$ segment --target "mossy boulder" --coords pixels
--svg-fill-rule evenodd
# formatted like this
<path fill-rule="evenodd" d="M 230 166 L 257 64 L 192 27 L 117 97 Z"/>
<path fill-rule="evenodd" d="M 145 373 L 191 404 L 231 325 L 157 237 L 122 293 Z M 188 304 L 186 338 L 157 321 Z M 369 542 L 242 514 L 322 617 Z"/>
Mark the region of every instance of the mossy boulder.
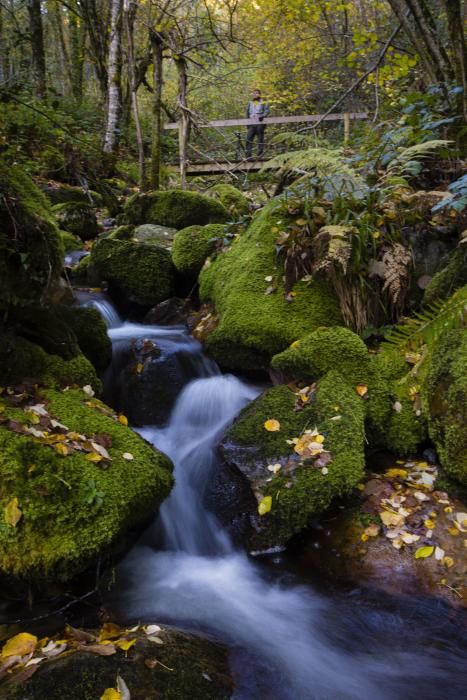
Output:
<path fill-rule="evenodd" d="M 422 393 L 424 404 L 429 415 L 429 434 L 435 445 L 442 464 L 448 474 L 467 486 L 467 333 L 461 325 L 442 335 L 431 345 L 426 378 L 422 386 Z"/>
<path fill-rule="evenodd" d="M 108 366 L 112 358 L 112 345 L 109 337 L 107 333 L 107 327 L 101 315 L 96 308 L 88 307 L 65 306 L 63 305 L 58 308 L 58 315 L 65 321 L 75 334 L 80 350 L 90 361 L 96 368 L 104 368 Z"/>
<path fill-rule="evenodd" d="M 210 224 L 206 226 L 191 226 L 177 232 L 174 237 L 172 253 L 174 265 L 181 274 L 185 275 L 191 279 L 196 280 L 208 256 L 212 253 L 215 248 L 216 239 L 223 235 L 224 227 L 220 224 Z"/>
<path fill-rule="evenodd" d="M 250 549 L 263 549 L 284 544 L 296 533 L 306 527 L 312 517 L 327 508 L 334 498 L 348 494 L 362 477 L 364 469 L 364 402 L 349 386 L 339 372 L 331 371 L 320 380 L 316 391 L 309 403 L 301 410 L 296 410 L 298 397 L 285 385 L 269 389 L 243 410 L 222 440 L 221 452 L 229 469 L 237 471 L 255 495 L 254 509 L 245 514 L 238 511 L 246 501 L 244 492 L 236 505 L 231 499 L 231 491 L 219 489 L 215 477 L 207 502 L 219 518 L 228 526 L 233 522 L 241 520 L 245 526 L 244 537 Z M 325 468 L 317 465 L 314 458 L 298 455 L 291 440 L 302 437 L 307 429 L 313 430 L 315 426 L 324 438 L 323 446 L 332 459 Z M 261 517 L 258 513 L 258 501 L 269 495 L 272 500 L 271 511 Z M 279 422 L 280 429 L 272 432 L 266 429 L 265 423 L 271 419 Z M 269 470 L 268 465 L 282 465 L 277 474 Z M 225 508 L 224 497 L 231 501 Z"/>
<path fill-rule="evenodd" d="M 111 239 L 124 240 L 131 240 L 133 236 L 133 233 L 135 229 L 134 225 L 123 225 L 119 226 L 104 237 Z"/>
<path fill-rule="evenodd" d="M 210 188 L 206 193 L 209 196 L 221 202 L 226 209 L 233 218 L 238 218 L 248 213 L 250 208 L 250 203 L 246 196 L 242 192 L 232 185 L 221 183 Z"/>
<path fill-rule="evenodd" d="M 46 298 L 49 290 L 57 283 L 61 271 L 63 249 L 58 230 L 45 196 L 36 186 L 28 175 L 19 167 L 9 165 L 0 158 L 0 309 L 4 310 L 12 306 L 16 307 L 39 303 Z"/>
<path fill-rule="evenodd" d="M 412 367 L 398 350 L 387 347 L 371 358 L 371 372 L 368 382 L 368 393 L 366 397 L 367 421 L 367 435 L 370 448 L 385 448 L 398 455 L 407 455 L 415 453 L 420 444 L 427 438 L 427 416 L 421 407 L 419 382 L 409 373 Z"/>
<path fill-rule="evenodd" d="M 211 223 L 222 223 L 229 219 L 228 213 L 224 206 L 219 202 L 196 192 L 174 189 L 165 191 L 159 191 L 137 194 L 130 198 L 126 204 L 121 219 L 121 224 L 156 224 L 177 229 L 181 229 L 194 224 L 205 225 Z"/>
<path fill-rule="evenodd" d="M 98 206 L 102 205 L 102 198 L 100 194 L 94 191 L 84 189 L 80 187 L 58 182 L 49 182 L 41 188 L 53 205 L 60 204 L 75 202 L 73 203 L 89 204 L 94 206 Z"/>
<path fill-rule="evenodd" d="M 246 232 L 235 241 L 227 252 L 220 254 L 212 264 L 203 270 L 200 276 L 200 294 L 202 301 L 211 301 L 220 315 L 220 324 L 207 338 L 206 349 L 223 367 L 244 370 L 268 369 L 272 356 L 282 352 L 296 340 L 323 326 L 336 326 L 342 323 L 338 302 L 328 283 L 321 281 L 306 282 L 300 281 L 294 286 L 294 296 L 286 295 L 276 257 L 277 226 L 284 225 L 284 215 L 281 203 L 273 199 L 253 220 Z M 271 279 L 276 281 L 272 292 Z"/>
<path fill-rule="evenodd" d="M 42 406 L 41 420 L 47 423 L 32 421 L 28 402 L 12 405 L 7 396 L 2 400 L 4 420 L 0 426 L 0 506 L 3 512 L 8 504 L 17 503 L 22 515 L 15 525 L 4 519 L 0 525 L 0 571 L 7 575 L 33 582 L 66 580 L 88 567 L 129 529 L 145 521 L 168 494 L 172 485 L 171 464 L 166 456 L 156 451 L 129 428 L 121 423 L 111 409 L 79 389 L 63 391 L 45 389 L 31 397 L 31 404 Z M 99 455 L 99 451 L 88 452 L 85 447 L 93 440 L 106 447 L 111 459 L 101 464 L 89 458 L 90 454 Z M 51 429 L 50 419 L 60 422 L 62 428 Z M 34 432 L 19 432 L 19 424 L 27 431 L 31 426 Z"/>
<path fill-rule="evenodd" d="M 94 209 L 89 203 L 73 202 L 70 202 L 54 206 L 54 213 L 56 214 L 60 228 L 77 236 L 83 241 L 95 239 L 99 232 L 99 227 Z"/>
<path fill-rule="evenodd" d="M 160 635 L 161 644 L 157 645 L 140 637 L 128 653 L 120 651 L 113 655 L 104 657 L 82 651 L 66 655 L 42 665 L 32 678 L 17 684 L 8 682 L 0 691 L 0 699 L 5 700 L 60 700 L 99 700 L 108 688 L 115 688 L 118 674 L 124 679 L 133 700 L 230 700 L 234 690 L 229 668 L 227 649 L 214 641 L 190 635 L 174 629 L 164 628 Z"/>
<path fill-rule="evenodd" d="M 92 364 L 81 352 L 66 360 L 59 355 L 47 353 L 42 347 L 24 338 L 5 332 L 0 347 L 0 382 L 1 386 L 17 384 L 27 377 L 46 384 L 63 386 L 72 385 L 84 386 L 90 384 L 98 394 L 101 390 L 101 383 Z"/>
<path fill-rule="evenodd" d="M 423 300 L 424 305 L 429 305 L 439 300 L 445 299 L 458 289 L 467 283 L 467 236 L 465 239 L 451 255 L 448 263 L 443 269 L 436 273 L 426 288 Z"/>
<path fill-rule="evenodd" d="M 170 254 L 165 248 L 152 244 L 113 240 L 108 238 L 97 241 L 93 247 L 91 255 L 91 262 L 96 268 L 102 280 L 106 280 L 109 284 L 110 293 L 142 306 L 152 306 L 172 296 L 174 288 L 174 277 L 175 273 Z"/>
<path fill-rule="evenodd" d="M 308 382 L 317 379 L 333 369 L 338 369 L 341 374 L 356 385 L 368 380 L 370 369 L 370 357 L 367 347 L 360 337 L 345 327 L 322 327 L 300 339 L 283 352 L 273 357 L 271 364 L 272 368 L 287 378 Z"/>

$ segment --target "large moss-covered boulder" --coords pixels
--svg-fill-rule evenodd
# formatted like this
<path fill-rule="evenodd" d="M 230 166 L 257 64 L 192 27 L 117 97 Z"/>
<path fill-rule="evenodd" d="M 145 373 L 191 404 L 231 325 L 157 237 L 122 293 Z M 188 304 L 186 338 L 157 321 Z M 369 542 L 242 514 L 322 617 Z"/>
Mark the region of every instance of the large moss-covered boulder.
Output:
<path fill-rule="evenodd" d="M 142 306 L 152 306 L 172 296 L 174 287 L 174 270 L 170 254 L 165 248 L 152 244 L 106 239 L 101 239 L 93 246 L 90 264 L 96 267 L 101 278 L 109 283 L 109 291 L 113 294 Z"/>
<path fill-rule="evenodd" d="M 67 359 L 60 355 L 46 352 L 41 346 L 25 338 L 16 336 L 10 332 L 4 332 L 0 346 L 0 386 L 17 384 L 28 378 L 42 383 L 62 386 L 75 385 L 82 386 L 91 385 L 96 392 L 101 392 L 101 383 L 91 362 L 79 351 Z"/>
<path fill-rule="evenodd" d="M 94 206 L 98 206 L 102 205 L 102 198 L 100 194 L 94 191 L 84 189 L 80 187 L 71 185 L 64 183 L 51 181 L 46 184 L 42 187 L 43 192 L 47 195 L 52 204 L 61 204 L 73 202 L 84 204 L 90 204 Z"/>
<path fill-rule="evenodd" d="M 220 224 L 211 224 L 204 226 L 191 226 L 177 232 L 174 237 L 172 253 L 174 264 L 177 269 L 181 274 L 185 275 L 194 280 L 197 278 L 208 256 L 212 253 L 215 248 L 216 240 L 223 235 L 224 227 Z"/>
<path fill-rule="evenodd" d="M 90 361 L 97 368 L 106 368 L 112 359 L 112 345 L 109 337 L 107 333 L 107 327 L 101 315 L 98 310 L 92 307 L 85 307 L 67 306 L 61 305 L 57 311 L 58 315 L 65 321 L 75 334 L 80 350 Z"/>
<path fill-rule="evenodd" d="M 58 231 L 45 196 L 34 184 L 29 176 L 20 167 L 8 165 L 0 158 L 0 309 L 5 309 L 11 306 L 17 307 L 39 302 L 46 298 L 48 292 L 58 281 L 62 264 L 62 247 Z"/>
<path fill-rule="evenodd" d="M 212 301 L 221 317 L 219 325 L 207 338 L 206 347 L 210 354 L 224 367 L 235 369 L 254 370 L 268 367 L 272 356 L 283 351 L 293 342 L 321 326 L 335 326 L 342 322 L 337 300 L 331 288 L 323 281 L 300 281 L 294 286 L 294 295 L 286 295 L 276 254 L 277 226 L 284 226 L 284 214 L 280 202 L 273 200 L 256 216 L 246 232 L 236 240 L 228 251 L 220 255 L 200 276 L 200 295 L 203 301 Z"/>
<path fill-rule="evenodd" d="M 196 192 L 175 189 L 164 191 L 159 191 L 137 194 L 130 198 L 125 206 L 121 223 L 138 225 L 143 224 L 156 224 L 181 229 L 194 224 L 205 225 L 211 223 L 221 223 L 227 221 L 229 217 L 228 213 L 224 206 L 219 202 Z"/>
<path fill-rule="evenodd" d="M 132 700 L 229 700 L 234 690 L 229 668 L 227 648 L 212 640 L 193 636 L 171 628 L 165 628 L 159 633 L 160 645 L 147 640 L 147 634 L 139 634 L 135 645 L 127 652 L 118 650 L 111 656 L 101 656 L 83 650 L 72 653 L 67 652 L 54 660 L 41 665 L 33 677 L 20 683 L 8 682 L 0 690 L 0 699 L 5 700 L 64 700 L 97 700 L 103 697 L 106 690 L 117 686 L 117 675 L 124 680 Z M 93 630 L 86 630 L 88 637 L 92 639 Z M 124 697 L 115 691 L 114 697 Z M 99 633 L 94 632 L 96 639 Z"/>
<path fill-rule="evenodd" d="M 206 194 L 222 203 L 231 216 L 231 218 L 238 218 L 249 213 L 250 205 L 249 201 L 242 192 L 232 185 L 224 183 L 220 183 L 207 190 Z"/>
<path fill-rule="evenodd" d="M 134 241 L 158 245 L 168 248 L 170 248 L 177 230 L 166 226 L 151 224 L 143 224 L 135 228 L 132 235 Z"/>
<path fill-rule="evenodd" d="M 89 203 L 75 202 L 68 202 L 54 207 L 54 211 L 61 229 L 77 236 L 84 241 L 93 239 L 99 234 L 99 227 L 94 209 Z"/>
<path fill-rule="evenodd" d="M 339 372 L 333 370 L 320 380 L 314 393 L 304 405 L 300 396 L 284 385 L 270 389 L 244 409 L 222 440 L 221 451 L 229 471 L 230 487 L 226 487 L 226 479 L 222 469 L 217 474 L 209 490 L 208 505 L 225 524 L 238 536 L 237 525 L 241 523 L 241 537 L 250 549 L 262 549 L 285 544 L 291 536 L 305 528 L 312 517 L 327 508 L 334 498 L 348 494 L 362 477 L 364 468 L 364 402 L 349 386 Z M 270 511 L 260 516 L 258 506 L 268 496 L 270 500 Z M 315 433 L 324 452 L 312 450 Z"/>
<path fill-rule="evenodd" d="M 429 415 L 429 434 L 435 445 L 442 464 L 448 474 L 467 486 L 467 333 L 461 324 L 440 336 L 431 346 L 427 373 L 422 389 L 424 404 Z"/>
<path fill-rule="evenodd" d="M 0 508 L 4 515 L 0 527 L 0 571 L 7 575 L 37 583 L 48 580 L 66 580 L 85 569 L 114 544 L 128 529 L 145 521 L 169 493 L 172 481 L 171 464 L 167 457 L 156 451 L 125 425 L 113 411 L 81 389 L 58 390 L 54 389 L 27 389 L 20 392 L 4 393 L 0 399 L 2 420 L 0 424 Z"/>
<path fill-rule="evenodd" d="M 342 375 L 355 385 L 367 380 L 370 372 L 370 357 L 367 347 L 360 337 L 347 328 L 341 327 L 322 327 L 298 340 L 283 352 L 273 357 L 271 366 L 287 378 L 303 381 L 315 380 L 331 370 L 338 368 Z"/>

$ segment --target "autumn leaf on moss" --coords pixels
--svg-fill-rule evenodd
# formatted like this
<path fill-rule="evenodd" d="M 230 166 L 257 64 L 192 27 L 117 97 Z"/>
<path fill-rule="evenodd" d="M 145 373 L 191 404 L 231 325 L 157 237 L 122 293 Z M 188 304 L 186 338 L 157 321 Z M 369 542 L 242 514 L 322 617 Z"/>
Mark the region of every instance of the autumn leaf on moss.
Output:
<path fill-rule="evenodd" d="M 281 426 L 279 421 L 274 419 L 270 419 L 266 421 L 265 420 L 264 427 L 268 432 L 275 432 L 280 431 Z"/>
<path fill-rule="evenodd" d="M 358 384 L 355 388 L 356 391 L 359 396 L 363 398 L 368 394 L 368 386 L 364 384 Z"/>
<path fill-rule="evenodd" d="M 272 497 L 270 496 L 265 496 L 261 501 L 258 506 L 258 512 L 261 516 L 266 514 L 271 511 L 272 503 Z"/>
<path fill-rule="evenodd" d="M 121 413 L 118 417 L 118 420 L 122 425 L 127 426 L 128 426 L 128 420 L 126 416 L 122 414 Z"/>
<path fill-rule="evenodd" d="M 14 497 L 6 506 L 4 510 L 4 518 L 6 523 L 14 527 L 16 527 L 23 514 L 19 506 L 19 502 L 17 497 Z"/>

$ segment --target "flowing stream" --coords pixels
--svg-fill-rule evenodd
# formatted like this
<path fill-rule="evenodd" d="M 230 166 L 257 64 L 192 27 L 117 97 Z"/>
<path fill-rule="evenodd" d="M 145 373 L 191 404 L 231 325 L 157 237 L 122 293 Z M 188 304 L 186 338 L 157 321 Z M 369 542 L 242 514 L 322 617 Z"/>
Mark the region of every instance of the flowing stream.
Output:
<path fill-rule="evenodd" d="M 400 601 L 358 590 L 337 594 L 318 593 L 309 583 L 300 582 L 291 573 L 276 572 L 236 550 L 216 521 L 203 507 L 203 492 L 216 463 L 216 446 L 226 427 L 259 390 L 230 375 L 222 375 L 214 363 L 202 356 L 200 347 L 182 327 L 161 327 L 122 323 L 107 302 L 93 301 L 109 325 L 109 334 L 115 344 L 135 338 L 151 338 L 167 353 L 189 346 L 199 379 L 190 380 L 181 392 L 166 426 L 146 426 L 138 432 L 171 457 L 175 466 L 175 486 L 157 518 L 119 568 L 112 602 L 124 622 L 139 620 L 171 623 L 189 630 L 209 632 L 229 645 L 236 688 L 234 700 L 416 700 L 460 700 L 465 697 L 467 634 L 443 606 L 423 601 Z"/>

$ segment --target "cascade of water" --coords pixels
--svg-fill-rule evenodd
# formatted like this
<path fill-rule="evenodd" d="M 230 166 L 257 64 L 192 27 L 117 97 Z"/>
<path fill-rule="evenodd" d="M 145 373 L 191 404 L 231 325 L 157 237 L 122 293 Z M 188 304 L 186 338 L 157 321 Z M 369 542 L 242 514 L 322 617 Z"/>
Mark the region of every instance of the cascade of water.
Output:
<path fill-rule="evenodd" d="M 467 679 L 467 673 L 461 654 L 444 642 L 420 652 L 425 642 L 423 629 L 417 636 L 416 626 L 390 612 L 378 611 L 378 619 L 370 611 L 366 617 L 347 601 L 336 609 L 334 601 L 319 595 L 308 587 L 285 585 L 266 577 L 262 569 L 243 554 L 235 552 L 213 517 L 204 510 L 202 502 L 205 484 L 215 466 L 215 447 L 226 426 L 258 392 L 232 376 L 221 376 L 207 360 L 200 360 L 201 379 L 194 380 L 181 392 L 166 428 L 147 427 L 138 431 L 173 459 L 175 466 L 175 488 L 162 507 L 158 521 L 145 537 L 145 543 L 134 548 L 120 568 L 114 603 L 124 610 L 126 619 L 152 619 L 212 631 L 233 647 L 240 679 L 233 700 L 410 700 L 421 695 L 427 700 L 439 700 L 447 695 L 460 698 Z M 181 329 L 148 327 L 126 324 L 109 332 L 115 343 L 129 337 L 157 336 L 157 343 L 193 343 Z M 158 551 L 154 543 L 162 529 L 165 551 Z"/>
<path fill-rule="evenodd" d="M 90 306 L 96 308 L 102 316 L 108 328 L 111 329 L 116 328 L 122 325 L 122 320 L 112 303 L 104 298 L 92 298 L 83 305 L 86 306 Z"/>

